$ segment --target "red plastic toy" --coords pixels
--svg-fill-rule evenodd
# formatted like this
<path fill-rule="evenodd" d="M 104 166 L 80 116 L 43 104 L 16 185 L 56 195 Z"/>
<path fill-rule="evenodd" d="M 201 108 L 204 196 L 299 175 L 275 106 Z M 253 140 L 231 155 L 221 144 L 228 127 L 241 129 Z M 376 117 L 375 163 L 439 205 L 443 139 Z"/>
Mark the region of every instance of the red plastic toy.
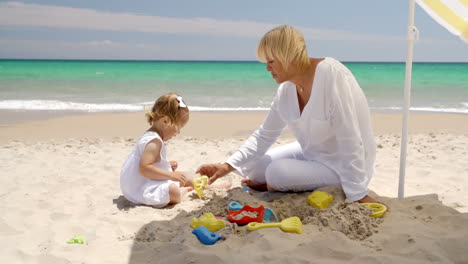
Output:
<path fill-rule="evenodd" d="M 236 223 L 239 225 L 245 225 L 251 222 L 255 222 L 262 223 L 265 211 L 264 206 L 262 205 L 257 208 L 254 208 L 247 205 L 244 205 L 242 209 L 235 211 L 229 210 L 228 216 L 228 220 L 231 222 Z M 257 213 L 257 217 L 253 217 L 246 215 L 244 216 L 240 219 L 235 219 L 235 216 L 244 212 Z"/>

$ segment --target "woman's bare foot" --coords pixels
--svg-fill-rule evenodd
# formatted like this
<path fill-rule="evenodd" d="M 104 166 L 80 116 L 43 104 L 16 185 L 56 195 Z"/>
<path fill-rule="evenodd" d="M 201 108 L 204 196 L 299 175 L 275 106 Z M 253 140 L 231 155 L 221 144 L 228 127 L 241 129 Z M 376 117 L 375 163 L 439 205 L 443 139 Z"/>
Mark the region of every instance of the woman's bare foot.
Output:
<path fill-rule="evenodd" d="M 390 208 L 385 204 L 368 195 L 365 196 L 361 199 L 356 202 L 363 203 L 378 203 L 383 205 L 387 207 L 387 212 L 390 212 Z"/>
<path fill-rule="evenodd" d="M 267 191 L 268 189 L 268 188 L 267 184 L 259 184 L 255 183 L 250 179 L 246 178 L 241 180 L 241 183 L 244 187 L 244 185 L 252 189 L 259 191 Z"/>

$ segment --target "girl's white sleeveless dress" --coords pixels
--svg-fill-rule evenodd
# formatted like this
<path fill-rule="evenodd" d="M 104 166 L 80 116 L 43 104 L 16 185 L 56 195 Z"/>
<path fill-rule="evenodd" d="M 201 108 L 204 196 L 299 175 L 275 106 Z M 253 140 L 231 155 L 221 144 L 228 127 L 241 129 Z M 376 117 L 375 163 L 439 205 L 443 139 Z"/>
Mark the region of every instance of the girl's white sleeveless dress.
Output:
<path fill-rule="evenodd" d="M 165 207 L 169 202 L 169 185 L 173 183 L 179 186 L 179 182 L 168 180 L 152 180 L 147 178 L 140 174 L 139 169 L 139 162 L 146 146 L 149 142 L 156 138 L 161 141 L 162 144 L 160 156 L 161 157 L 160 161 L 154 164 L 158 168 L 169 171 L 172 171 L 171 165 L 166 159 L 166 151 L 164 142 L 160 136 L 155 132 L 151 131 L 147 131 L 138 141 L 132 151 L 127 158 L 122 167 L 120 175 L 120 184 L 121 190 L 125 198 L 133 203 L 149 205 L 157 207 Z"/>

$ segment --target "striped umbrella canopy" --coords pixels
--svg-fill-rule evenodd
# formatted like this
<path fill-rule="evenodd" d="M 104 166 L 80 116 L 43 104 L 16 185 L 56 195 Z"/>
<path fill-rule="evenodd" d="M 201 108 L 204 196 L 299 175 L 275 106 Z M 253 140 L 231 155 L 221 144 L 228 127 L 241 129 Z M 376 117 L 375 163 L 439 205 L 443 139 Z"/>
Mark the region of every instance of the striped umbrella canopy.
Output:
<path fill-rule="evenodd" d="M 468 0 L 416 0 L 416 3 L 432 17 L 436 21 L 450 32 L 455 35 L 460 37 L 464 41 L 468 43 Z"/>

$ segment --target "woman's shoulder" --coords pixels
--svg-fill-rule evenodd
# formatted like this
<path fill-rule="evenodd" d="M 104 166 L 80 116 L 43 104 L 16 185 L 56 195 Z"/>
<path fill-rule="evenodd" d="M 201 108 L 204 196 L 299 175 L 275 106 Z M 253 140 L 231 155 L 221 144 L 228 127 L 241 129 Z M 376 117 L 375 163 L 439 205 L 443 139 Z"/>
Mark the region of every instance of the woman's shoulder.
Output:
<path fill-rule="evenodd" d="M 342 73 L 346 75 L 346 74 L 350 73 L 349 69 L 341 62 L 335 58 L 327 57 L 319 63 L 320 67 L 322 67 L 322 72 L 328 73 L 333 75 L 333 76 L 337 74 L 338 73 Z"/>
<path fill-rule="evenodd" d="M 276 99 L 274 100 L 279 101 L 289 100 L 287 99 L 294 95 L 295 95 L 296 88 L 295 84 L 289 81 L 287 81 L 280 84 L 277 90 Z"/>
<path fill-rule="evenodd" d="M 280 89 L 285 89 L 291 87 L 295 87 L 294 83 L 293 83 L 290 81 L 286 81 L 282 83 L 279 86 Z"/>
<path fill-rule="evenodd" d="M 286 92 L 290 89 L 295 89 L 295 84 L 289 81 L 288 81 L 281 83 L 278 88 L 278 93 L 280 94 Z"/>
<path fill-rule="evenodd" d="M 330 57 L 325 57 L 319 64 L 319 66 L 324 67 L 326 67 L 330 69 L 340 67 L 343 65 L 341 62 L 334 58 Z"/>

